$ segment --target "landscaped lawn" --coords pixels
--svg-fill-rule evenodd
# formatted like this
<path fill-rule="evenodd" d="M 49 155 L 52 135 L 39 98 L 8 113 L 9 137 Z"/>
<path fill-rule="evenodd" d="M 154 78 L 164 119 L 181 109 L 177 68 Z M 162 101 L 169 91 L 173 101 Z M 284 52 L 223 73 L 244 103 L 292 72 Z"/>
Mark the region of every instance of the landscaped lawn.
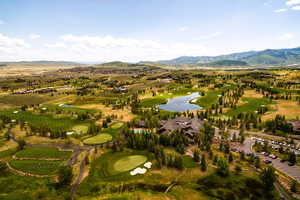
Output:
<path fill-rule="evenodd" d="M 26 147 L 26 148 L 20 151 L 15 154 L 17 158 L 54 158 L 67 159 L 71 156 L 72 152 L 70 151 L 60 151 L 56 148 L 52 147 Z"/>
<path fill-rule="evenodd" d="M 163 97 L 152 97 L 154 98 L 149 98 L 143 99 L 141 100 L 140 105 L 142 107 L 151 107 L 156 106 L 158 105 L 167 103 L 167 99 Z"/>
<path fill-rule="evenodd" d="M 101 181 L 99 180 L 106 181 L 110 181 L 129 180 L 127 179 L 133 178 L 129 173 L 130 170 L 140 166 L 144 164 L 148 159 L 149 161 L 149 157 L 148 153 L 140 151 L 126 152 L 112 152 L 110 151 L 103 154 L 96 160 L 94 162 L 90 171 L 90 175 L 87 179 L 93 179 L 93 181 Z"/>
<path fill-rule="evenodd" d="M 38 128 L 43 127 L 47 127 L 52 131 L 67 131 L 71 130 L 75 126 L 84 124 L 86 127 L 88 124 L 88 122 L 85 122 L 68 118 L 67 117 L 61 118 L 54 118 L 53 116 L 45 114 L 36 114 L 29 111 L 20 111 L 19 109 L 18 113 L 14 113 L 15 110 L 9 109 L 11 110 L 6 110 L 0 111 L 0 116 L 4 116 L 7 117 L 12 120 L 21 120 L 25 122 L 27 122 L 32 126 Z"/>
<path fill-rule="evenodd" d="M 76 134 L 86 134 L 88 132 L 89 128 L 89 124 L 83 124 L 79 125 L 75 125 L 72 129 L 75 133 L 76 131 Z"/>
<path fill-rule="evenodd" d="M 82 114 L 87 113 L 91 114 L 93 113 L 97 113 L 97 110 L 95 109 L 89 109 L 74 107 L 75 106 L 65 107 L 54 104 L 46 104 L 42 106 L 45 108 L 47 108 L 47 111 L 52 111 L 50 112 L 59 111 L 63 113 L 71 113 Z"/>
<path fill-rule="evenodd" d="M 62 161 L 58 161 L 34 160 L 12 160 L 9 162 L 12 168 L 25 172 L 40 175 L 51 175 L 55 173 L 58 168 L 62 163 Z"/>
<path fill-rule="evenodd" d="M 231 116 L 237 115 L 241 113 L 253 113 L 263 106 L 266 106 L 271 103 L 270 102 L 268 99 L 264 98 L 248 98 L 244 97 L 243 99 L 242 97 L 242 101 L 246 102 L 246 103 L 241 105 L 234 109 L 231 109 L 225 114 Z"/>
<path fill-rule="evenodd" d="M 122 127 L 123 125 L 123 123 L 119 122 L 115 123 L 110 126 L 112 129 L 118 129 Z"/>
<path fill-rule="evenodd" d="M 216 89 L 207 91 L 203 97 L 198 98 L 196 104 L 204 108 L 209 108 L 214 104 L 218 103 L 218 99 L 219 99 L 218 95 L 221 95 L 223 91 L 225 91 L 230 88 L 234 87 L 234 85 L 230 85 L 232 86 L 226 86 L 220 89 Z"/>
<path fill-rule="evenodd" d="M 86 144 L 92 145 L 101 144 L 111 141 L 113 137 L 110 134 L 103 133 L 96 135 L 96 136 L 85 139 L 83 142 Z"/>
<path fill-rule="evenodd" d="M 131 170 L 144 163 L 147 161 L 147 157 L 143 155 L 130 155 L 132 156 L 127 156 L 120 159 L 116 162 L 115 163 L 113 167 L 114 167 L 114 170 L 121 172 L 127 171 Z"/>

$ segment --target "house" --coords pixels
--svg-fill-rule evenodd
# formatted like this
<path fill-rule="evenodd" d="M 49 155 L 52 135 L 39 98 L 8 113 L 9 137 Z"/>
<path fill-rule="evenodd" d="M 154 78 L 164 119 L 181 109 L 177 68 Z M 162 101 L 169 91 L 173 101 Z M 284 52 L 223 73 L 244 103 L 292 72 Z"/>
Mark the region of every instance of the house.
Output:
<path fill-rule="evenodd" d="M 292 126 L 292 129 L 294 133 L 300 134 L 300 120 L 287 120 L 286 122 Z"/>
<path fill-rule="evenodd" d="M 186 135 L 190 140 L 192 142 L 196 135 L 199 134 L 199 130 L 203 127 L 204 123 L 204 121 L 197 118 L 179 117 L 174 118 L 176 119 L 164 120 L 160 121 L 160 125 L 161 125 L 160 129 L 157 131 L 160 133 L 165 133 L 170 134 L 176 130 Z"/>

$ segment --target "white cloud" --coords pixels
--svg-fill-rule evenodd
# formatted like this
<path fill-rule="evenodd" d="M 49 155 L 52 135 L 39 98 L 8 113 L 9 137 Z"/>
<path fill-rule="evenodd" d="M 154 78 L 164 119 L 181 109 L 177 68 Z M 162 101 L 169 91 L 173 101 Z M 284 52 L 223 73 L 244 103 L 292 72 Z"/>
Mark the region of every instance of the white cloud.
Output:
<path fill-rule="evenodd" d="M 181 27 L 178 29 L 180 32 L 184 32 L 188 30 L 190 28 L 186 27 Z"/>
<path fill-rule="evenodd" d="M 31 39 L 37 39 L 41 37 L 40 35 L 36 34 L 30 34 L 28 37 Z"/>
<path fill-rule="evenodd" d="M 222 35 L 224 33 L 220 32 L 216 32 L 211 34 L 205 35 L 203 35 L 197 38 L 194 39 L 196 40 L 206 40 L 210 39 L 215 38 Z"/>
<path fill-rule="evenodd" d="M 288 0 L 286 3 L 286 5 L 290 6 L 300 4 L 300 0 Z"/>
<path fill-rule="evenodd" d="M 294 34 L 290 33 L 286 33 L 282 35 L 277 39 L 282 40 L 290 40 L 294 38 Z"/>
<path fill-rule="evenodd" d="M 0 25 L 5 24 L 5 22 L 4 21 L 0 19 Z"/>
<path fill-rule="evenodd" d="M 156 41 L 150 40 L 144 40 L 129 38 L 118 38 L 111 36 L 86 36 L 74 35 L 70 34 L 68 35 L 64 35 L 59 38 L 65 43 L 64 51 L 64 55 L 68 54 L 72 58 L 68 60 L 85 60 L 89 61 L 98 60 L 109 61 L 116 60 L 120 60 L 133 62 L 143 60 L 156 60 L 168 58 L 173 58 L 178 56 L 187 55 L 207 55 L 207 49 L 201 45 L 197 44 L 178 43 L 168 44 L 164 44 Z"/>
<path fill-rule="evenodd" d="M 196 42 L 190 43 L 165 43 L 157 41 L 140 39 L 109 36 L 100 36 L 78 35 L 68 34 L 70 35 L 63 35 L 52 43 L 48 43 L 41 46 L 36 45 L 30 48 L 24 49 L 30 46 L 24 40 L 16 38 L 11 38 L 0 34 L 0 61 L 43 60 L 59 60 L 82 61 L 109 61 L 120 60 L 130 62 L 134 62 L 144 60 L 154 60 L 169 59 L 181 56 L 187 56 L 208 55 L 212 53 L 204 46 Z"/>
<path fill-rule="evenodd" d="M 298 6 L 296 6 L 292 7 L 292 10 L 300 10 L 300 5 Z"/>
<path fill-rule="evenodd" d="M 58 42 L 54 44 L 45 44 L 44 46 L 48 48 L 65 48 L 66 46 L 64 43 Z"/>
<path fill-rule="evenodd" d="M 283 9 L 278 9 L 273 12 L 279 13 L 286 12 L 288 10 L 285 8 L 281 8 Z"/>
<path fill-rule="evenodd" d="M 22 39 L 9 37 L 4 35 L 0 33 L 0 51 L 3 55 L 4 53 L 11 54 L 12 54 L 17 52 L 25 48 L 27 48 L 31 46 Z"/>

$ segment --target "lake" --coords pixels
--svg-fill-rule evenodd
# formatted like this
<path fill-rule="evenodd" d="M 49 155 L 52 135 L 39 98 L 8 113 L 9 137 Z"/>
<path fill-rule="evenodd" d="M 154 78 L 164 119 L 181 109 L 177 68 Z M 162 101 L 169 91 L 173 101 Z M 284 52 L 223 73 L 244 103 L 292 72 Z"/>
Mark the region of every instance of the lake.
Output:
<path fill-rule="evenodd" d="M 183 112 L 202 109 L 203 108 L 197 105 L 193 104 L 192 104 L 189 102 L 200 97 L 199 93 L 197 92 L 191 94 L 190 95 L 184 96 L 168 99 L 168 102 L 165 104 L 158 105 L 157 108 L 168 111 L 177 112 Z"/>

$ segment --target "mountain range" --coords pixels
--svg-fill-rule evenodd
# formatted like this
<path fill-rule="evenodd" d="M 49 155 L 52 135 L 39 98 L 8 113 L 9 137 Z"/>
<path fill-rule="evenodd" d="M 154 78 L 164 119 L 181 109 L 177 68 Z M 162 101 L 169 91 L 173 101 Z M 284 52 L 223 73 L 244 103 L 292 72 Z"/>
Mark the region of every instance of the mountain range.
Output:
<path fill-rule="evenodd" d="M 163 64 L 168 65 L 176 65 L 189 64 L 202 66 L 207 65 L 211 66 L 214 65 L 218 66 L 223 65 L 227 65 L 231 66 L 235 65 L 239 65 L 243 66 L 248 65 L 281 65 L 300 64 L 300 47 L 296 48 L 284 49 L 268 49 L 261 51 L 253 51 L 237 53 L 230 54 L 226 55 L 214 56 L 184 56 L 169 60 L 162 60 L 154 62 L 155 63 Z"/>

